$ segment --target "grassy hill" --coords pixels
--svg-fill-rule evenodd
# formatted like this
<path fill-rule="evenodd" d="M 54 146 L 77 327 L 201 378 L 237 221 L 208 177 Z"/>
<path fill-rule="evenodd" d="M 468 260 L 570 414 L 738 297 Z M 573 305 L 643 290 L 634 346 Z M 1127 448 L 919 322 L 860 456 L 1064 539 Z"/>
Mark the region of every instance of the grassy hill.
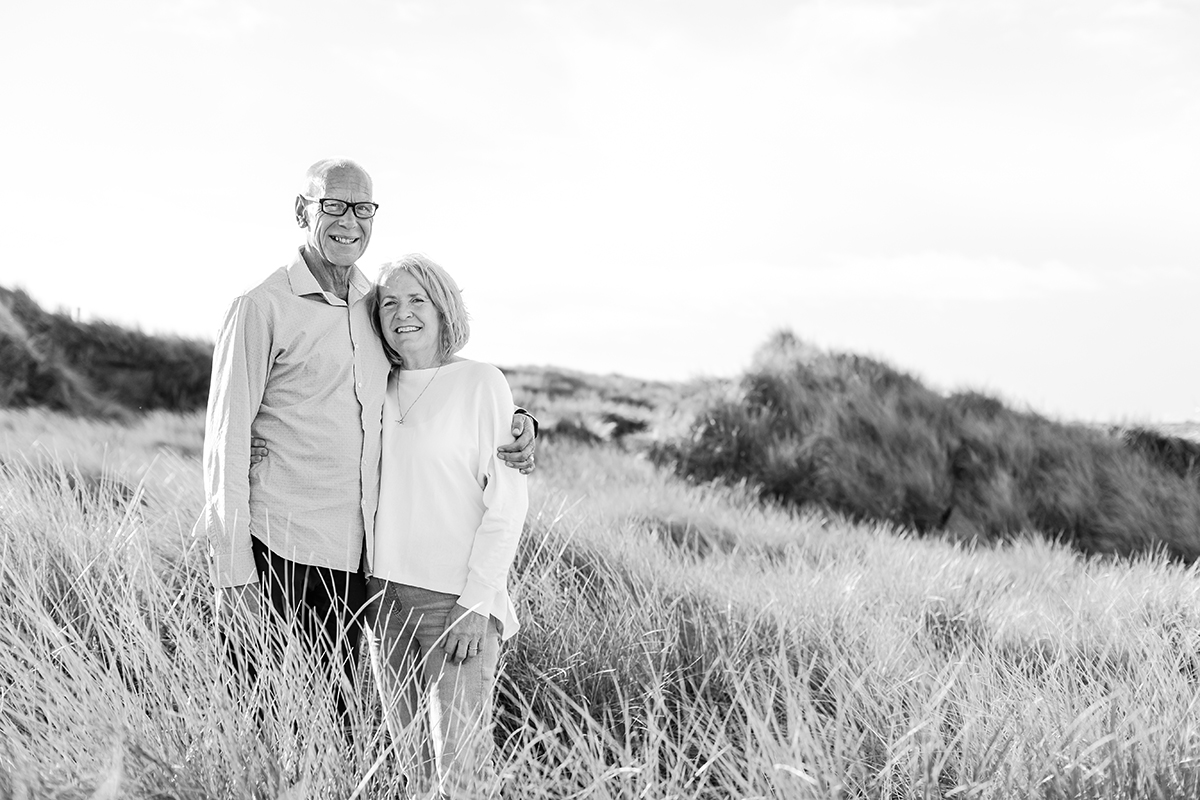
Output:
<path fill-rule="evenodd" d="M 104 322 L 79 322 L 66 313 L 45 311 L 23 291 L 0 287 L 0 373 L 5 377 L 0 389 L 0 407 L 45 407 L 74 414 L 112 416 L 134 411 L 166 410 L 185 411 L 202 407 L 206 403 L 211 364 L 212 344 L 175 337 L 149 335 Z"/>
<path fill-rule="evenodd" d="M 112 412 L 111 406 L 100 402 L 77 372 L 64 364 L 51 358 L 38 347 L 24 327 L 10 309 L 9 296 L 5 290 L 0 290 L 0 372 L 5 378 L 0 384 L 0 407 L 20 407 L 39 406 L 61 411 L 89 414 Z"/>

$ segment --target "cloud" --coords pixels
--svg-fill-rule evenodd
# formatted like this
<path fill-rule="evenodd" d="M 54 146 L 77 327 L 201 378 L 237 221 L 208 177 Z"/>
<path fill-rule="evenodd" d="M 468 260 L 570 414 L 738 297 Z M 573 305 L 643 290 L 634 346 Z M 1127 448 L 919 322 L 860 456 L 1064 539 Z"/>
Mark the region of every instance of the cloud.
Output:
<path fill-rule="evenodd" d="M 817 55 L 842 60 L 890 46 L 909 39 L 930 25 L 939 14 L 939 3 L 929 2 L 902 5 L 871 0 L 853 0 L 846 2 L 835 2 L 830 0 L 798 4 L 787 18 L 787 27 L 794 43 Z"/>
<path fill-rule="evenodd" d="M 265 30 L 280 21 L 270 14 L 252 5 L 232 0 L 176 0 L 172 2 L 160 2 L 155 4 L 151 13 L 139 21 L 148 29 L 205 41 L 227 42 L 248 38 Z"/>
<path fill-rule="evenodd" d="M 1073 265 L 1055 260 L 1031 263 L 993 255 L 976 256 L 949 252 L 925 252 L 886 257 L 839 255 L 813 266 L 743 265 L 731 270 L 748 282 L 768 287 L 767 295 L 782 304 L 801 296 L 808 299 L 867 299 L 880 298 L 934 301 L 995 302 L 1025 302 L 1064 296 L 1113 296 L 1127 292 L 1149 289 L 1167 292 L 1200 287 L 1200 276 L 1186 268 L 1167 266 L 1131 267 L 1112 269 Z"/>
<path fill-rule="evenodd" d="M 1054 261 L 1038 264 L 1029 264 L 994 256 L 969 256 L 952 253 L 928 252 L 890 257 L 839 256 L 820 266 L 770 270 L 775 281 L 787 281 L 778 290 L 812 296 L 836 298 L 858 298 L 881 297 L 942 301 L 954 300 L 985 301 L 1027 300 L 1058 295 L 1089 293 L 1100 290 L 1102 285 L 1095 275 L 1085 270 Z"/>
<path fill-rule="evenodd" d="M 1104 10 L 1104 16 L 1117 20 L 1157 20 L 1165 17 L 1174 18 L 1180 13 L 1181 8 L 1175 3 L 1170 3 L 1159 0 L 1112 0 Z"/>

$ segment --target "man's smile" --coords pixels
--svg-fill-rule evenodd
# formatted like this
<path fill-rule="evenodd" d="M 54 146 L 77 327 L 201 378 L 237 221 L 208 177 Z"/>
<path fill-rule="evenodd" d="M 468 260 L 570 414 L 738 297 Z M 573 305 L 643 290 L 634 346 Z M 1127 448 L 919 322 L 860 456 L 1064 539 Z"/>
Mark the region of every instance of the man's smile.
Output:
<path fill-rule="evenodd" d="M 353 244 L 359 241 L 359 237 L 349 237 L 330 234 L 330 238 L 339 244 L 346 245 Z"/>

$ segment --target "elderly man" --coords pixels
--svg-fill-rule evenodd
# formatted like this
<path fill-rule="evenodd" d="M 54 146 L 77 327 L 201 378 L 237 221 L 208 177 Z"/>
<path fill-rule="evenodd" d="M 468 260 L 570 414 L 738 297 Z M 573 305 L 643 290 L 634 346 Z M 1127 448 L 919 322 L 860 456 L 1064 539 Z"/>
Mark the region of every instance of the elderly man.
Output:
<path fill-rule="evenodd" d="M 355 266 L 369 243 L 377 205 L 372 200 L 372 180 L 360 166 L 349 160 L 326 160 L 309 167 L 303 192 L 295 199 L 295 215 L 306 240 L 293 261 L 235 300 L 227 313 L 215 348 L 203 457 L 207 501 L 204 520 L 222 630 L 236 617 L 238 607 L 255 617 L 265 596 L 281 615 L 298 623 L 325 660 L 339 661 L 350 676 L 359 638 L 359 613 L 366 599 L 365 572 L 369 572 L 379 491 L 381 413 L 390 366 L 369 318 L 367 296 L 373 285 Z M 519 409 L 513 420 L 515 443 L 499 448 L 499 455 L 511 466 L 527 471 L 533 467 L 533 426 Z M 251 436 L 271 442 L 271 458 L 251 464 Z"/>

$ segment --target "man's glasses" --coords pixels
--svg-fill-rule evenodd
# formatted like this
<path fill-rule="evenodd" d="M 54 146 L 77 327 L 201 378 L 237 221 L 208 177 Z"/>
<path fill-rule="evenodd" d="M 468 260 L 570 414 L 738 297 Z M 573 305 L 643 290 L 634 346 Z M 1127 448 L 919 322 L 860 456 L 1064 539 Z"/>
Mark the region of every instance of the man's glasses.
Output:
<path fill-rule="evenodd" d="M 343 216 L 347 210 L 352 208 L 355 216 L 360 219 L 368 219 L 374 216 L 378 208 L 378 204 L 371 202 L 358 202 L 354 203 L 332 198 L 314 198 L 303 196 L 306 201 L 319 203 L 322 212 L 328 215 L 338 217 Z"/>

